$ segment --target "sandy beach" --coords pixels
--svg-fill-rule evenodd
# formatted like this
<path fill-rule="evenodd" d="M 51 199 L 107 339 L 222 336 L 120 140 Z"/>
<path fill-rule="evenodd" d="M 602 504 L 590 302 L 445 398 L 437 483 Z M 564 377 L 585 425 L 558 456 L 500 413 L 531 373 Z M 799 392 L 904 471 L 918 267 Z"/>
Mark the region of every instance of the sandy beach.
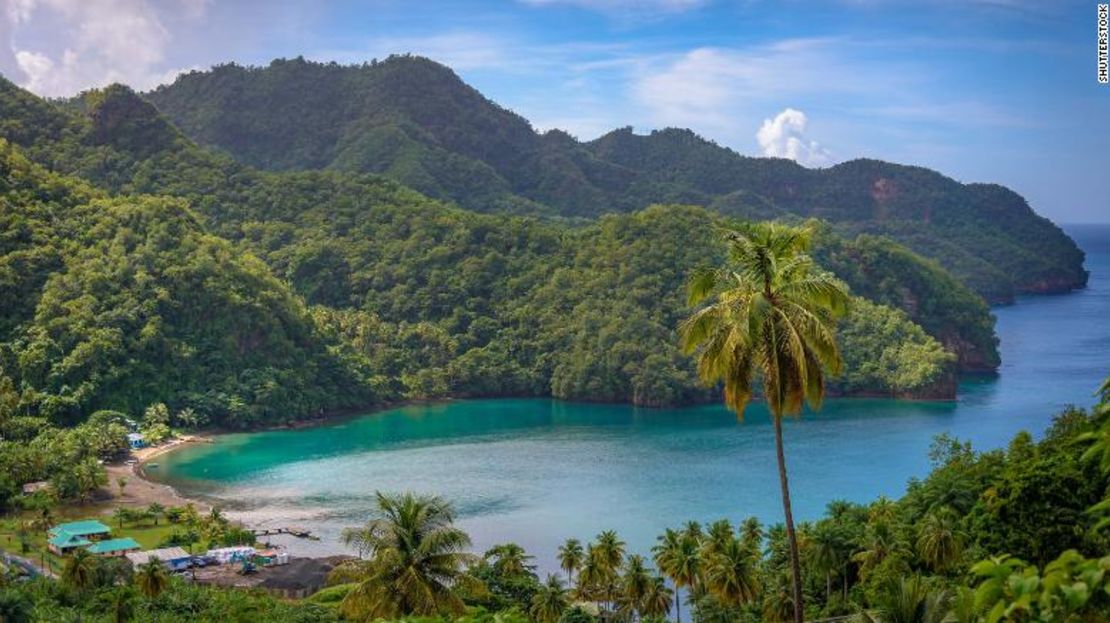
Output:
<path fill-rule="evenodd" d="M 153 459 L 187 444 L 209 442 L 206 436 L 193 435 L 177 438 L 159 446 L 133 450 L 124 462 L 105 465 L 109 480 L 106 490 L 110 497 L 107 502 L 113 506 L 144 507 L 157 503 L 166 506 L 181 506 L 192 502 L 200 512 L 207 512 L 211 506 L 202 500 L 184 497 L 171 487 L 148 479 L 142 474 L 142 467 Z M 118 482 L 120 478 L 125 478 L 127 483 L 121 492 Z"/>

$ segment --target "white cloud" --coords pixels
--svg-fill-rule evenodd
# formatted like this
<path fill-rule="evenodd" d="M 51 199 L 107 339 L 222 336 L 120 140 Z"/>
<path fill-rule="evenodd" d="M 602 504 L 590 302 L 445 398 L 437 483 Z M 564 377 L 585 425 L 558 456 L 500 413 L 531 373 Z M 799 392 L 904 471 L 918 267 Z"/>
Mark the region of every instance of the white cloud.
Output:
<path fill-rule="evenodd" d="M 2 65 L 10 71 L 12 58 L 23 79 L 17 81 L 30 90 L 45 96 L 67 96 L 87 88 L 101 86 L 113 82 L 122 82 L 140 89 L 151 88 L 175 72 L 162 67 L 172 37 L 159 12 L 191 18 L 201 17 L 205 10 L 208 0 L 179 0 L 170 4 L 162 3 L 157 6 L 147 0 L 6 0 L 1 18 L 5 22 L 0 32 L 5 35 L 7 50 L 0 50 L 0 54 L 9 60 Z"/>
<path fill-rule="evenodd" d="M 786 108 L 772 119 L 765 119 L 755 136 L 765 156 L 791 159 L 805 166 L 825 166 L 832 163 L 832 156 L 830 152 L 815 141 L 805 137 L 808 120 L 804 112 L 791 108 Z"/>

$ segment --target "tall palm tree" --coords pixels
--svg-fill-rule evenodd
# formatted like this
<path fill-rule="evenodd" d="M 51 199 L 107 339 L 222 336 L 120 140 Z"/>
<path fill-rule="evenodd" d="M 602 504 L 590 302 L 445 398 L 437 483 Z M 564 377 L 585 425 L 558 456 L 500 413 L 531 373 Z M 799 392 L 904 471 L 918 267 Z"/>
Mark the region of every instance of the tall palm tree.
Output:
<path fill-rule="evenodd" d="M 94 583 L 97 561 L 96 557 L 85 549 L 78 549 L 67 558 L 62 568 L 61 577 L 62 581 L 69 586 L 81 590 L 90 588 Z"/>
<path fill-rule="evenodd" d="M 606 601 L 612 604 L 617 576 L 624 559 L 625 543 L 620 539 L 615 531 L 609 530 L 600 533 L 597 537 L 597 541 L 592 553 L 598 558 L 598 563 L 604 579 L 604 590 Z"/>
<path fill-rule="evenodd" d="M 601 559 L 594 544 L 588 544 L 586 554 L 577 577 L 576 594 L 578 599 L 596 602 L 600 610 L 600 601 L 604 598 L 606 585 L 608 581 L 608 573 L 602 564 Z"/>
<path fill-rule="evenodd" d="M 696 540 L 700 540 L 703 536 L 703 528 L 699 522 L 691 520 L 686 523 L 683 528 L 683 533 Z"/>
<path fill-rule="evenodd" d="M 916 543 L 918 551 L 924 561 L 937 573 L 943 573 L 962 556 L 965 536 L 960 526 L 959 518 L 954 510 L 947 506 L 927 514 L 920 524 Z"/>
<path fill-rule="evenodd" d="M 677 623 L 681 623 L 681 612 L 679 594 L 684 587 L 692 589 L 696 583 L 702 568 L 698 539 L 687 532 L 679 532 L 668 528 L 664 534 L 659 537 L 659 542 L 653 549 L 655 564 L 661 572 L 671 579 L 675 587 L 675 598 L 676 619 Z"/>
<path fill-rule="evenodd" d="M 138 567 L 135 577 L 135 581 L 142 593 L 149 598 L 157 597 L 160 594 L 168 587 L 169 581 L 169 577 L 165 567 L 157 557 L 151 557 L 148 561 Z"/>
<path fill-rule="evenodd" d="M 725 404 L 741 417 L 753 395 L 755 378 L 762 379 L 762 392 L 773 420 L 779 477 L 790 555 L 795 623 L 802 623 L 804 610 L 800 558 L 792 514 L 782 432 L 782 417 L 800 413 L 804 403 L 819 409 L 825 390 L 825 371 L 839 374 L 842 364 L 835 338 L 835 318 L 847 310 L 848 296 L 845 286 L 829 273 L 819 270 L 807 254 L 811 236 L 808 230 L 774 224 L 753 225 L 748 231 L 728 233 L 729 265 L 717 270 L 698 271 L 689 284 L 689 305 L 704 305 L 684 321 L 680 328 L 682 347 L 689 353 L 697 353 L 699 376 L 707 383 L 723 382 Z"/>
<path fill-rule="evenodd" d="M 807 550 L 808 558 L 816 570 L 825 574 L 826 584 L 826 603 L 831 599 L 832 578 L 834 573 L 839 573 L 846 563 L 846 538 L 829 522 L 820 522 L 809 532 L 809 546 Z"/>
<path fill-rule="evenodd" d="M 670 612 L 672 603 L 677 604 L 674 591 L 667 586 L 663 577 L 653 575 L 641 600 L 640 612 L 643 617 L 653 619 L 666 617 Z"/>
<path fill-rule="evenodd" d="M 704 552 L 708 555 L 713 555 L 717 553 L 734 539 L 733 527 L 730 521 L 726 519 L 722 519 L 714 522 L 710 525 L 703 543 Z"/>
<path fill-rule="evenodd" d="M 753 600 L 758 592 L 756 577 L 756 562 L 750 551 L 740 540 L 733 538 L 712 555 L 707 562 L 706 577 L 706 586 L 710 593 L 725 605 L 734 606 L 741 606 Z"/>
<path fill-rule="evenodd" d="M 407 493 L 391 496 L 378 491 L 373 517 L 366 525 L 368 560 L 357 560 L 347 564 L 358 579 L 355 587 L 344 599 L 341 605 L 343 612 L 352 618 L 376 619 L 381 618 L 390 619 L 408 615 L 429 616 L 441 614 L 461 614 L 465 605 L 455 589 L 478 588 L 478 582 L 464 570 L 466 565 L 474 561 L 474 556 L 465 552 L 470 543 L 469 535 L 452 525 L 455 515 L 451 505 L 441 498 Z"/>
<path fill-rule="evenodd" d="M 571 538 L 566 540 L 558 549 L 558 556 L 560 567 L 567 575 L 569 583 L 573 584 L 574 580 L 574 574 L 579 570 L 583 563 L 584 555 L 584 550 L 579 540 Z"/>
<path fill-rule="evenodd" d="M 762 525 L 758 518 L 754 517 L 748 517 L 743 523 L 740 529 L 742 542 L 758 555 L 762 550 L 763 541 L 765 537 L 765 533 Z"/>
<path fill-rule="evenodd" d="M 554 623 L 559 620 L 565 610 L 569 607 L 571 602 L 568 591 L 558 576 L 554 575 L 549 575 L 546 582 L 532 597 L 529 612 L 533 620 L 539 623 Z"/>
<path fill-rule="evenodd" d="M 643 600 L 649 589 L 652 581 L 652 576 L 647 569 L 645 560 L 642 556 L 635 554 L 628 557 L 624 567 L 624 571 L 620 578 L 620 600 L 623 605 L 623 609 L 630 615 L 634 613 L 642 613 Z"/>

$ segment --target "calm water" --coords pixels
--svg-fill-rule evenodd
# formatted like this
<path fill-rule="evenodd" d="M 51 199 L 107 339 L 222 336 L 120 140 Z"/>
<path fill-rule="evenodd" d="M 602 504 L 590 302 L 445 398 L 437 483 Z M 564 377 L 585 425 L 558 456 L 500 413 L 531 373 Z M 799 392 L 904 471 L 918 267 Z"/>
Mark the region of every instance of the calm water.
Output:
<path fill-rule="evenodd" d="M 375 490 L 412 490 L 441 494 L 454 502 L 477 548 L 514 540 L 536 554 L 541 567 L 550 568 L 555 548 L 566 536 L 587 539 L 602 529 L 616 528 L 635 550 L 645 551 L 663 529 L 689 520 L 739 519 L 751 515 L 777 522 L 781 514 L 771 430 L 765 409 L 755 404 L 742 424 L 719 406 L 664 410 L 515 399 L 470 401 L 401 408 L 314 429 L 222 436 L 216 443 L 192 446 L 162 458 L 154 474 L 186 493 L 214 498 L 241 518 L 257 524 L 308 526 L 324 537 L 320 543 L 291 543 L 301 553 L 336 552 L 339 529 L 362 522 Z M 787 423 L 785 431 L 795 510 L 801 519 L 818 517 L 829 500 L 868 501 L 881 494 L 900 496 L 908 479 L 928 472 L 927 449 L 933 436 L 946 432 L 971 441 L 979 449 L 1003 446 L 1020 429 L 1039 435 L 1064 404 L 1087 405 L 1110 365 L 1110 226 L 1069 228 L 1088 254 L 1089 289 L 1068 295 L 1025 298 L 996 312 L 1004 362 L 998 378 L 965 380 L 956 403 L 927 403 L 886 400 L 830 400 L 822 411 Z"/>

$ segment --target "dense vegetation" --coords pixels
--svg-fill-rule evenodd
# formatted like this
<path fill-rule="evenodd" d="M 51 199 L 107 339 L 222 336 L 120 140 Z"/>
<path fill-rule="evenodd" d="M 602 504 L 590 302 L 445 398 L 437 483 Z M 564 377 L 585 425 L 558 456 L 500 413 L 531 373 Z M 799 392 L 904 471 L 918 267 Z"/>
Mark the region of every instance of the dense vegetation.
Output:
<path fill-rule="evenodd" d="M 633 401 L 642 404 L 674 404 L 708 397 L 672 345 L 674 326 L 684 306 L 678 291 L 688 269 L 713 260 L 722 219 L 697 208 L 664 207 L 575 227 L 523 217 L 480 215 L 444 206 L 379 177 L 328 172 L 262 173 L 197 148 L 167 124 L 151 106 L 121 86 L 84 95 L 77 115 L 9 86 L 0 92 L 9 111 L 3 130 L 39 163 L 86 178 L 114 193 L 161 193 L 185 198 L 198 215 L 195 226 L 233 242 L 243 263 L 251 263 L 242 250 L 258 257 L 311 306 L 313 329 L 363 385 L 340 399 L 302 395 L 300 379 L 312 378 L 313 370 L 285 372 L 280 363 L 225 381 L 204 380 L 204 390 L 169 382 L 160 397 L 176 411 L 186 405 L 205 410 L 213 421 L 241 425 L 274 417 L 271 407 L 254 407 L 274 386 L 281 385 L 288 418 L 353 402 L 353 395 L 368 402 L 446 395 L 549 394 L 566 398 Z M 826 230 L 819 256 L 854 288 L 878 303 L 897 306 L 959 358 L 959 369 L 994 369 L 998 359 L 989 312 L 980 300 L 939 269 L 890 242 L 873 238 L 845 241 Z M 854 363 L 875 356 L 886 358 L 882 368 L 855 367 L 839 388 L 852 393 L 951 396 L 953 375 L 947 354 L 901 316 L 873 306 L 860 305 L 845 330 L 868 323 L 857 350 L 849 337 L 846 353 Z M 39 258 L 38 281 L 17 280 L 26 291 L 21 319 L 32 318 L 39 288 L 62 261 L 57 252 Z M 316 369 L 334 384 L 349 384 L 350 376 L 336 370 L 333 357 L 318 349 Z M 148 397 L 137 392 L 126 400 L 114 395 L 108 405 L 136 411 Z M 197 391 L 216 397 L 217 404 L 200 404 Z M 246 418 L 240 412 L 239 400 L 254 412 Z M 308 328 L 291 326 L 294 334 L 304 337 Z M 911 349 L 898 346 L 909 335 Z M 70 395 L 80 384 L 64 385 Z"/>
<path fill-rule="evenodd" d="M 674 328 L 684 307 L 681 290 L 686 273 L 717 247 L 719 219 L 697 208 L 654 208 L 632 215 L 607 217 L 589 227 L 567 230 L 528 219 L 473 215 L 430 202 L 381 180 L 365 180 L 366 199 L 374 188 L 386 199 L 370 212 L 302 211 L 294 223 L 318 223 L 298 229 L 285 222 L 246 221 L 239 246 L 209 235 L 196 215 L 179 200 L 152 197 L 116 198 L 28 163 L 10 145 L 3 148 L 5 238 L 2 286 L 19 305 L 4 308 L 4 373 L 22 393 L 11 414 L 42 416 L 55 425 L 71 424 L 101 407 L 139 414 L 148 404 L 166 401 L 174 412 L 189 407 L 216 424 L 246 426 L 379 401 L 442 396 L 520 394 L 672 405 L 708 397 L 673 343 Z M 841 386 L 845 391 L 899 394 L 950 392 L 951 355 L 901 313 L 861 301 L 843 328 L 851 367 Z M 317 307 L 311 309 L 244 249 L 252 249 Z"/>
<path fill-rule="evenodd" d="M 214 146 L 253 166 L 277 170 L 328 168 L 382 173 L 432 197 L 451 200 L 477 211 L 507 211 L 593 217 L 608 212 L 638 210 L 655 203 L 703 204 L 727 214 L 756 218 L 817 217 L 833 223 L 844 232 L 888 235 L 927 257 L 934 258 L 990 301 L 1009 301 L 1015 293 L 1063 291 L 1086 284 L 1080 249 L 1052 223 L 1036 215 L 1019 195 L 997 185 L 959 183 L 928 169 L 860 159 L 821 170 L 807 169 L 787 160 L 744 157 L 685 130 L 669 129 L 642 136 L 625 127 L 585 144 L 558 130 L 537 134 L 525 119 L 492 103 L 446 68 L 423 58 L 394 57 L 358 66 L 312 63 L 302 59 L 276 60 L 263 69 L 228 64 L 186 74 L 146 95 L 188 135 L 202 144 Z"/>
<path fill-rule="evenodd" d="M 784 529 L 749 518 L 736 525 L 722 519 L 703 526 L 694 521 L 664 531 L 651 551 L 633 552 L 614 532 L 604 532 L 587 544 L 571 538 L 557 551 L 562 573 L 541 582 L 527 552 L 513 543 L 498 545 L 481 555 L 468 553 L 468 537 L 452 525 L 453 511 L 442 499 L 410 495 L 380 496 L 378 511 L 369 523 L 346 532 L 345 539 L 363 557 L 332 572 L 333 586 L 302 602 L 284 603 L 257 592 L 187 586 L 178 579 L 156 578 L 146 567 L 133 574 L 87 557 L 65 568 L 60 583 L 44 580 L 0 586 L 0 612 L 13 621 L 87 621 L 270 620 L 275 622 L 365 620 L 367 615 L 406 621 L 592 623 L 600 609 L 619 620 L 659 621 L 669 615 L 705 622 L 785 621 L 789 619 L 788 560 Z M 1110 506 L 1110 409 L 1105 402 L 1091 413 L 1069 408 L 1060 414 L 1039 442 L 1020 432 L 1005 449 L 977 453 L 965 442 L 942 436 L 933 443 L 931 474 L 911 483 L 901 500 L 879 499 L 865 505 L 832 501 L 821 519 L 799 525 L 807 619 L 856 613 L 860 622 L 900 623 L 1030 621 L 1076 622 L 1103 621 L 1110 612 L 1110 539 L 1098 510 Z"/>

